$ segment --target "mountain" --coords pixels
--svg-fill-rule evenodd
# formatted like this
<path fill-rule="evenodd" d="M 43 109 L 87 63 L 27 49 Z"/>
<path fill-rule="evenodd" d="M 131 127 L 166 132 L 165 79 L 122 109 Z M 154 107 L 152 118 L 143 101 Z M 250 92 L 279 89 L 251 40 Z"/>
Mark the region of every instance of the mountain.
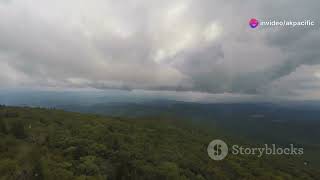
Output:
<path fill-rule="evenodd" d="M 215 161 L 209 158 L 207 151 L 208 143 L 214 139 L 223 139 L 230 143 L 247 143 L 251 142 L 234 136 L 227 136 L 219 131 L 218 127 L 211 125 L 210 131 L 178 120 L 136 119 L 115 118 L 89 114 L 66 112 L 62 110 L 20 107 L 10 107 L 0 106 L 0 179 L 114 179 L 208 179 L 315 179 L 320 176 L 319 170 L 308 165 L 303 157 L 264 156 L 260 158 L 246 155 L 229 155 L 222 161 Z"/>

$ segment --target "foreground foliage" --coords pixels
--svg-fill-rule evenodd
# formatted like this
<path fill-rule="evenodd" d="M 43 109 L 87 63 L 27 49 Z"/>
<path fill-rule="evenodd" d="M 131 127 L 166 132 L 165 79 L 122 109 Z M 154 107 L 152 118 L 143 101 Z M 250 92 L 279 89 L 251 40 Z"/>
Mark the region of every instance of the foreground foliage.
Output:
<path fill-rule="evenodd" d="M 194 180 L 215 179 L 316 179 L 320 177 L 319 171 L 300 165 L 300 161 L 286 157 L 269 157 L 262 158 L 235 156 L 230 155 L 224 160 L 219 162 L 209 159 L 206 150 L 208 143 L 213 139 L 222 137 L 218 134 L 208 133 L 200 129 L 190 127 L 173 122 L 150 120 L 127 120 L 75 113 L 71 113 L 58 110 L 53 110 L 34 108 L 17 108 L 0 106 L 0 179 L 57 179 L 62 180 L 77 179 L 82 180 L 89 179 L 169 179 L 190 179 Z"/>

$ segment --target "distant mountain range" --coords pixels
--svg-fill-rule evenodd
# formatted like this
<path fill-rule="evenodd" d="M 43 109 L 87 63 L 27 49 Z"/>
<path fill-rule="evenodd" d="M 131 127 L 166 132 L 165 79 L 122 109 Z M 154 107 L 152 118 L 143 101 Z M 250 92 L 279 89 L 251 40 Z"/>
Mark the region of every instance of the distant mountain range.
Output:
<path fill-rule="evenodd" d="M 41 107 L 61 109 L 74 112 L 79 112 L 97 114 L 113 117 L 129 119 L 138 119 L 173 120 L 183 122 L 187 121 L 199 126 L 209 129 L 214 126 L 220 128 L 224 133 L 241 138 L 249 139 L 254 143 L 260 143 L 297 144 L 301 144 L 307 147 L 307 151 L 318 154 L 320 151 L 320 102 L 313 101 L 293 102 L 248 102 L 226 103 L 221 102 L 217 103 L 205 103 L 185 102 L 176 100 L 162 99 L 155 97 L 130 96 L 126 93 L 121 94 L 116 92 L 107 94 L 103 93 L 72 92 L 24 91 L 0 91 L 0 104 L 15 106 L 22 106 Z M 320 156 L 317 160 L 312 160 L 320 163 Z M 319 156 L 311 156 L 313 158 Z"/>

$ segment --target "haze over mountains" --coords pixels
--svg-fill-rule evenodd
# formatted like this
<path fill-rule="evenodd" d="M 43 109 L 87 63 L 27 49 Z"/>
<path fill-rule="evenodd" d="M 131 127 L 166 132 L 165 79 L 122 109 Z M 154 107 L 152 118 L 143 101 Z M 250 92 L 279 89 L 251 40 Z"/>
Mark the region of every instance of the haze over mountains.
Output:
<path fill-rule="evenodd" d="M 192 102 L 182 98 L 172 97 L 163 97 L 141 94 L 135 94 L 125 91 L 51 91 L 45 90 L 41 91 L 33 90 L 6 90 L 2 89 L 0 92 L 0 104 L 15 106 L 28 106 L 39 107 L 56 108 L 79 112 L 95 113 L 112 116 L 138 117 L 147 116 L 169 116 L 189 119 L 199 121 L 207 121 L 219 119 L 225 121 L 230 118 L 249 118 L 281 122 L 299 121 L 303 122 L 314 121 L 319 121 L 318 116 L 320 108 L 320 102 L 316 101 L 227 101 L 216 100 L 211 102 L 204 102 L 200 101 Z"/>
<path fill-rule="evenodd" d="M 220 96 L 201 94 L 197 97 L 192 93 L 181 96 L 174 94 L 160 94 L 149 92 L 137 92 L 113 90 L 100 91 L 94 90 L 59 90 L 61 91 L 47 90 L 21 89 L 4 88 L 0 90 L 0 103 L 10 105 L 20 106 L 27 105 L 25 106 L 62 107 L 70 105 L 79 107 L 84 106 L 88 108 L 91 106 L 99 105 L 134 104 L 138 105 L 141 104 L 158 104 L 161 106 L 170 106 L 182 104 L 197 104 L 201 105 L 218 104 L 257 104 L 264 105 L 265 109 L 271 108 L 273 104 L 275 109 L 279 108 L 282 109 L 309 110 L 311 111 L 320 109 L 320 101 L 314 100 L 284 100 L 264 99 L 254 96 L 247 96 L 246 98 L 228 95 Z M 192 97 L 193 94 L 196 97 Z"/>

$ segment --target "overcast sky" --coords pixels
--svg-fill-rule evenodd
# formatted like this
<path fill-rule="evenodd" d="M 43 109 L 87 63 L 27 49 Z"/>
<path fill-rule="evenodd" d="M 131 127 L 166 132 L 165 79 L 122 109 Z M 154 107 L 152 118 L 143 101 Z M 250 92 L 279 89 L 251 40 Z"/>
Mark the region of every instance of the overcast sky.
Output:
<path fill-rule="evenodd" d="M 218 94 L 273 97 L 288 97 L 304 99 L 320 99 L 320 0 L 303 1 L 299 0 L 267 0 L 263 1 L 251 0 L 146 0 L 31 0 L 0 0 L 0 87 L 25 87 L 84 88 L 140 90 L 151 90 L 156 93 L 160 92 Z M 316 24 L 312 27 L 260 27 L 252 30 L 248 25 L 249 19 L 254 17 L 260 20 L 313 20 Z"/>

